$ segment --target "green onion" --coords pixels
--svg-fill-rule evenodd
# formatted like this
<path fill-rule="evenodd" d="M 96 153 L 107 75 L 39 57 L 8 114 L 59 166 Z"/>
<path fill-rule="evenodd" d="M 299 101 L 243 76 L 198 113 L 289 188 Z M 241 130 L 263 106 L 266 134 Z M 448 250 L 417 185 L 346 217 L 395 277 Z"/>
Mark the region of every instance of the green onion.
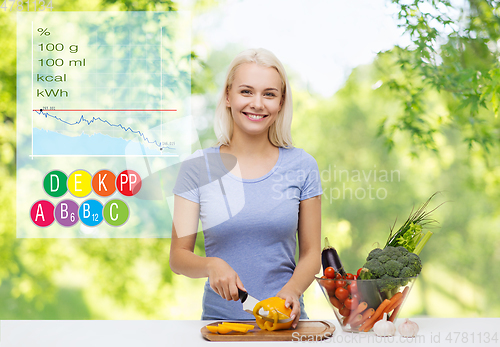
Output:
<path fill-rule="evenodd" d="M 441 204 L 427 213 L 426 209 L 431 199 L 439 192 L 436 192 L 414 212 L 413 208 L 404 224 L 399 228 L 397 232 L 393 233 L 395 222 L 390 230 L 390 234 L 386 243 L 385 247 L 390 246 L 396 247 L 401 246 L 407 248 L 409 252 L 415 252 L 418 243 L 419 246 L 423 241 L 427 242 L 432 234 L 427 233 L 424 237 L 422 230 L 423 226 L 427 225 L 428 227 L 435 223 L 439 223 L 435 220 L 428 217 L 438 208 L 443 204 Z M 425 244 L 424 242 L 420 248 L 421 250 Z M 427 235 L 429 235 L 426 240 L 424 240 Z"/>

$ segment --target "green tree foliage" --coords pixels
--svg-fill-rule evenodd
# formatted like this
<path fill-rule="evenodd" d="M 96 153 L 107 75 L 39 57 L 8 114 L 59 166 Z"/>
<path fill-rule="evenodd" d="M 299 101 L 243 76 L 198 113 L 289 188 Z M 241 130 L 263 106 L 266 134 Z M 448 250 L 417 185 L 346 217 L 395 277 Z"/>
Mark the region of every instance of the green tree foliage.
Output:
<path fill-rule="evenodd" d="M 0 47 L 0 76 L 0 173 L 1 177 L 12 177 L 15 173 L 15 138 L 16 140 L 15 125 L 16 95 L 16 60 L 15 39 L 16 31 L 14 18 L 2 11 L 0 13 L 0 29 L 5 39 Z M 0 185 L 6 185 L 13 183 L 2 179 Z"/>
<path fill-rule="evenodd" d="M 484 0 L 470 0 L 465 2 L 465 6 L 458 9 L 448 0 L 437 1 L 433 0 L 391 0 L 397 9 L 399 24 L 411 38 L 412 44 L 407 47 L 397 47 L 383 54 L 391 55 L 392 64 L 386 67 L 381 80 L 399 97 L 404 108 L 403 113 L 382 119 L 379 133 L 384 137 L 389 148 L 394 147 L 394 135 L 399 132 L 410 138 L 415 147 L 411 152 L 415 156 L 419 148 L 427 148 L 437 152 L 438 146 L 435 140 L 435 134 L 442 133 L 451 128 L 460 130 L 462 139 L 471 149 L 478 148 L 484 152 L 486 160 L 495 156 L 490 153 L 493 149 L 498 150 L 500 135 L 500 119 L 499 115 L 500 95 L 500 49 L 498 45 L 500 34 L 500 9 L 498 1 Z M 446 108 L 435 113 L 430 112 L 428 96 L 431 90 L 438 91 L 446 101 Z"/>
<path fill-rule="evenodd" d="M 394 219 L 404 220 L 412 206 L 420 204 L 437 190 L 445 191 L 442 200 L 452 201 L 438 210 L 435 216 L 442 224 L 422 253 L 423 271 L 410 298 L 419 298 L 414 313 L 455 316 L 497 316 L 500 311 L 497 292 L 500 283 L 494 267 L 500 260 L 500 240 L 498 236 L 500 195 L 500 171 L 497 164 L 498 157 L 499 102 L 498 29 L 498 3 L 491 1 L 469 1 L 459 23 L 450 19 L 454 12 L 448 1 L 392 1 L 400 10 L 401 24 L 412 34 L 413 46 L 398 47 L 378 55 L 373 64 L 355 69 L 344 86 L 334 97 L 326 99 L 297 88 L 294 92 L 293 138 L 296 146 L 304 148 L 316 158 L 321 172 L 323 185 L 323 232 L 339 251 L 345 266 L 352 272 L 362 265 L 369 251 L 385 242 Z M 181 288 L 168 265 L 169 239 L 145 239 L 17 239 L 15 228 L 15 153 L 16 51 L 14 16 L 0 12 L 0 28 L 5 39 L 0 46 L 0 255 L 0 310 L 2 319 L 103 319 L 138 318 L 176 319 L 180 313 L 164 309 L 179 300 L 175 293 L 190 292 L 189 284 Z M 194 49 L 191 55 L 193 68 L 192 92 L 196 98 L 206 98 L 202 114 L 206 119 L 200 135 L 204 146 L 213 142 L 212 117 L 219 86 L 229 62 L 240 47 L 231 47 L 205 57 Z M 101 2 L 65 1 L 58 10 L 153 10 L 182 9 L 179 2 L 128 2 L 109 0 Z M 194 8 L 203 11 L 217 2 L 208 0 L 195 2 Z M 139 219 L 142 228 L 163 228 L 154 221 Z M 203 238 L 197 237 L 196 254 L 203 254 Z M 199 317 L 188 313 L 184 317 L 194 319 Z M 436 305 L 436 299 L 444 303 L 447 307 Z M 408 153 L 414 154 L 414 160 L 409 160 Z M 292 79 L 292 87 L 299 84 Z M 181 304 L 189 308 L 187 300 Z"/>

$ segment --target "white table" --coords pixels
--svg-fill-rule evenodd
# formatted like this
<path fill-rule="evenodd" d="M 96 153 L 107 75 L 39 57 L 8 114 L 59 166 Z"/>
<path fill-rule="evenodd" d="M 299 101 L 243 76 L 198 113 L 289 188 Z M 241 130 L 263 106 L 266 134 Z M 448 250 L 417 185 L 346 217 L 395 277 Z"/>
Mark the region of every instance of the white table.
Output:
<path fill-rule="evenodd" d="M 24 346 L 29 347 L 101 347 L 139 347 L 146 346 L 150 347 L 183 346 L 222 346 L 245 345 L 273 346 L 280 344 L 316 343 L 295 341 L 289 342 L 212 342 L 204 340 L 199 330 L 211 321 L 189 320 L 137 321 L 32 321 L 0 321 L 0 347 Z M 398 332 L 394 338 L 380 338 L 372 334 L 354 334 L 342 332 L 337 321 L 328 320 L 335 324 L 337 329 L 332 338 L 321 343 L 336 346 L 372 346 L 376 345 L 385 346 L 411 345 L 430 346 L 454 346 L 458 345 L 477 346 L 500 346 L 500 318 L 413 318 L 420 328 L 417 338 L 411 339 L 402 338 Z M 302 340 L 315 340 L 310 336 L 301 336 Z M 396 324 L 396 327 L 404 320 L 400 319 Z M 496 335 L 497 341 L 492 340 Z"/>

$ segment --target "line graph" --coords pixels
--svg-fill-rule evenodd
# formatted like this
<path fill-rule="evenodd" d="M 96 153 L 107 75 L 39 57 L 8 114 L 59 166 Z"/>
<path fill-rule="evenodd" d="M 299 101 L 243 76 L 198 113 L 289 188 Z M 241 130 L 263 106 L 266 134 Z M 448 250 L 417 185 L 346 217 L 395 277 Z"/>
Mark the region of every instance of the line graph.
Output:
<path fill-rule="evenodd" d="M 162 146 L 162 141 L 152 140 L 145 136 L 144 132 L 139 130 L 135 130 L 130 127 L 126 127 L 119 123 L 117 124 L 112 124 L 107 120 L 100 117 L 94 117 L 94 116 L 90 119 L 85 118 L 82 114 L 77 121 L 73 122 L 69 122 L 61 118 L 46 112 L 34 110 L 38 114 L 43 116 L 46 118 L 50 117 L 67 125 L 72 126 L 79 125 L 83 123 L 90 125 L 95 122 L 99 121 L 111 127 L 116 127 L 121 129 L 126 132 L 128 131 L 134 134 L 138 135 L 147 143 L 156 145 L 160 150 L 167 149 L 175 149 L 175 147 L 167 146 Z M 94 111 L 96 112 L 104 110 L 51 110 L 51 112 L 60 111 Z M 111 111 L 132 111 L 130 110 L 108 110 Z M 148 111 L 159 111 L 157 110 L 145 110 Z M 132 110 L 135 111 L 144 111 L 142 110 Z"/>
<path fill-rule="evenodd" d="M 75 25 L 67 27 L 66 22 L 31 22 L 31 76 L 32 148 L 30 157 L 71 155 L 80 156 L 168 156 L 179 156 L 180 143 L 188 141 L 187 128 L 172 124 L 190 115 L 190 83 L 189 46 L 188 36 L 173 36 L 180 33 L 175 22 L 149 21 L 150 25 L 144 26 L 144 18 L 148 14 L 111 14 L 112 22 L 107 14 L 99 19 L 100 25 L 89 25 L 82 15 L 75 15 Z M 33 38 L 37 29 L 43 29 L 44 35 Z M 163 107 L 168 99 L 168 108 Z M 162 15 L 152 14 L 153 18 Z"/>

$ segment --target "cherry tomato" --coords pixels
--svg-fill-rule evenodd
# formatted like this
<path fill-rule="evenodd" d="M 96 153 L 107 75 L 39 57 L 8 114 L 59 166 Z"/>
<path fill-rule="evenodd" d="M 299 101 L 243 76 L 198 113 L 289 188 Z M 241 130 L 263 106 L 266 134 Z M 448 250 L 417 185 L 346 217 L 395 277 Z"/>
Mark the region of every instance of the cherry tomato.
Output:
<path fill-rule="evenodd" d="M 358 299 L 354 298 L 347 298 L 344 302 L 345 307 L 351 310 L 352 310 L 356 309 L 359 304 Z"/>
<path fill-rule="evenodd" d="M 342 308 L 343 304 L 336 298 L 334 296 L 330 296 L 329 298 L 331 303 L 332 303 L 333 306 L 340 310 Z"/>
<path fill-rule="evenodd" d="M 335 279 L 341 279 L 342 278 L 341 274 L 337 272 L 335 275 Z"/>
<path fill-rule="evenodd" d="M 357 271 L 357 275 L 359 278 L 360 273 L 362 269 L 363 268 L 359 268 Z"/>
<path fill-rule="evenodd" d="M 356 281 L 352 281 L 347 287 L 348 292 L 352 295 L 358 293 L 357 285 Z"/>
<path fill-rule="evenodd" d="M 350 314 L 350 310 L 347 307 L 343 306 L 340 310 L 339 308 L 339 313 L 343 316 L 345 317 L 349 315 Z"/>
<path fill-rule="evenodd" d="M 329 279 L 325 278 L 327 279 L 325 279 L 321 281 L 321 285 L 328 291 L 335 291 L 336 287 L 336 281 Z"/>
<path fill-rule="evenodd" d="M 354 275 L 350 273 L 347 273 L 346 275 L 346 279 L 348 280 L 352 280 L 354 279 Z"/>
<path fill-rule="evenodd" d="M 335 277 L 335 271 L 333 267 L 327 267 L 324 272 L 324 274 L 327 278 L 334 279 Z"/>
<path fill-rule="evenodd" d="M 348 297 L 349 295 L 348 291 L 344 288 L 340 287 L 335 290 L 335 295 L 340 302 L 344 302 Z"/>

